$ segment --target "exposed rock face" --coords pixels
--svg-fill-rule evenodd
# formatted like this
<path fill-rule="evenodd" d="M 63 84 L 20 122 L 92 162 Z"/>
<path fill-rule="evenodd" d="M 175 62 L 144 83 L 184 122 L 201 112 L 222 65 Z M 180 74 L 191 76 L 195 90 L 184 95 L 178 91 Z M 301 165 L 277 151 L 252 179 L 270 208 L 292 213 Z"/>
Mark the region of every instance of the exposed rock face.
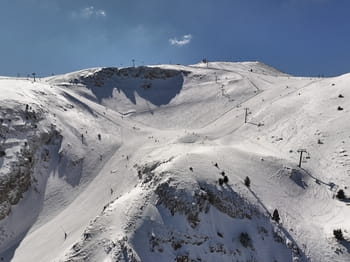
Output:
<path fill-rule="evenodd" d="M 172 215 L 178 212 L 178 213 L 186 215 L 186 216 L 193 228 L 200 222 L 198 216 L 200 212 L 207 212 L 209 208 L 208 196 L 206 192 L 198 187 L 194 189 L 194 194 L 192 197 L 190 192 L 184 189 L 178 189 L 174 186 L 173 186 L 168 182 L 160 184 L 155 191 L 158 197 L 158 205 L 163 205 L 169 209 Z"/>
<path fill-rule="evenodd" d="M 207 193 L 209 203 L 220 211 L 228 215 L 233 218 L 243 219 L 246 218 L 250 219 L 254 216 L 259 218 L 261 215 L 260 211 L 254 206 L 236 192 L 232 190 L 229 186 L 225 186 L 222 190 L 218 190 L 215 185 L 204 183 L 200 183 L 200 188 Z"/>
<path fill-rule="evenodd" d="M 253 215 L 259 217 L 259 213 L 257 209 L 235 192 L 231 190 L 218 190 L 215 185 L 212 185 L 204 183 L 197 184 L 195 188 L 193 188 L 193 192 L 183 189 L 178 189 L 176 183 L 166 182 L 161 184 L 156 188 L 155 193 L 159 196 L 158 204 L 164 205 L 166 207 L 174 214 L 178 212 L 185 215 L 194 228 L 199 221 L 198 216 L 200 212 L 208 212 L 211 205 L 217 208 L 217 209 L 233 218 L 237 218 L 241 219 L 246 218 L 252 218 Z"/>
<path fill-rule="evenodd" d="M 13 165 L 12 172 L 4 176 L 0 176 L 0 220 L 6 217 L 10 213 L 11 209 L 11 205 L 17 204 L 22 197 L 24 193 L 28 190 L 31 185 L 31 174 L 32 162 L 26 161 L 20 161 L 18 165 Z"/>
<path fill-rule="evenodd" d="M 121 77 L 121 78 L 125 77 L 138 78 L 146 80 L 163 79 L 171 78 L 177 76 L 181 74 L 187 75 L 191 72 L 183 70 L 166 69 L 157 67 L 149 67 L 142 66 L 138 67 L 121 68 L 121 69 L 111 67 L 103 68 L 92 74 L 85 76 L 80 79 L 75 79 L 73 83 L 82 83 L 86 85 L 92 83 L 96 86 L 104 86 L 105 82 L 113 77 Z"/>
<path fill-rule="evenodd" d="M 44 130 L 38 127 L 43 117 L 43 111 L 39 108 L 32 109 L 29 105 L 17 105 L 12 108 L 0 108 L 1 119 L 0 132 L 1 150 L 5 153 L 0 159 L 0 165 L 1 169 L 0 178 L 0 220 L 5 218 L 11 211 L 11 206 L 16 205 L 31 186 L 35 180 L 33 176 L 33 168 L 39 157 L 44 159 L 48 156 L 43 153 L 43 155 L 38 155 L 39 148 L 43 145 L 49 143 L 52 137 L 58 135 L 53 127 L 49 130 Z M 6 153 L 8 150 L 9 154 Z"/>

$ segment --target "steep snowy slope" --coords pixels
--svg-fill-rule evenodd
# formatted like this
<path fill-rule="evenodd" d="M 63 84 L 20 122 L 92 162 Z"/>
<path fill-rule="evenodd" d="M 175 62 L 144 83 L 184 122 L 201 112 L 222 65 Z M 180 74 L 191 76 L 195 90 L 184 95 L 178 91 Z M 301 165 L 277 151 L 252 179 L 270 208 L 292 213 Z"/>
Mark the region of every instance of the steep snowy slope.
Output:
<path fill-rule="evenodd" d="M 349 196 L 350 159 L 349 154 L 349 120 L 350 75 L 324 79 L 292 77 L 259 62 L 232 63 L 216 62 L 188 66 L 170 65 L 130 68 L 97 68 L 31 81 L 26 79 L 0 78 L 1 107 L 0 190 L 0 257 L 8 261 L 350 261 L 349 240 L 335 241 L 333 229 L 342 228 L 345 239 L 350 239 L 348 218 L 350 213 L 347 199 L 341 201 L 334 196 L 340 188 Z M 299 158 L 298 149 L 306 149 L 301 169 L 297 166 Z M 282 223 L 276 223 L 271 217 L 276 208 Z M 252 182 L 249 188 L 243 182 L 247 175 Z"/>

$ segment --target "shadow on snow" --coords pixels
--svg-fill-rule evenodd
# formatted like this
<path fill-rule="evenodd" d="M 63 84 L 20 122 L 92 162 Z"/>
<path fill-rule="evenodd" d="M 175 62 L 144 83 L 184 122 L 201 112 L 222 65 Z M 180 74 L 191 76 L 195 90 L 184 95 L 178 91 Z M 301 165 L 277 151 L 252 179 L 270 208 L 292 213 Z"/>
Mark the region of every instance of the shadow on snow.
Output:
<path fill-rule="evenodd" d="M 122 92 L 132 104 L 137 104 L 137 95 L 156 106 L 166 105 L 181 91 L 184 81 L 184 76 L 190 72 L 177 70 L 145 67 L 138 67 L 136 68 L 126 68 L 118 70 L 117 68 L 104 68 L 92 75 L 81 80 L 92 92 L 100 104 L 103 99 L 110 99 L 119 96 Z"/>

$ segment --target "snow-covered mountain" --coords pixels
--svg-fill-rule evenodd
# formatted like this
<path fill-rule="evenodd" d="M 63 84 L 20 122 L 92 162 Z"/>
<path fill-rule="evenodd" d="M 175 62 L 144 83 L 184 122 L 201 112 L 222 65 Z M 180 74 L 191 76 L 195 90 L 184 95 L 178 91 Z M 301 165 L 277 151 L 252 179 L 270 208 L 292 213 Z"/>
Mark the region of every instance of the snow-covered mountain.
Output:
<path fill-rule="evenodd" d="M 350 155 L 350 75 L 328 78 L 293 77 L 259 62 L 230 63 L 226 62 L 209 62 L 189 66 L 175 65 L 164 65 L 130 68 L 96 68 L 40 79 L 0 77 L 0 261 L 70 261 L 177 261 L 257 261 L 261 262 L 314 261 L 350 261 L 350 197 Z M 333 229 L 341 229 L 345 240 L 336 240 L 333 234 Z M 305 149 L 300 169 L 299 164 L 299 149 Z M 278 224 L 272 215 L 276 209 L 281 219 Z M 345 199 L 335 197 L 340 189 L 345 192 Z M 244 184 L 247 176 L 251 185 Z"/>

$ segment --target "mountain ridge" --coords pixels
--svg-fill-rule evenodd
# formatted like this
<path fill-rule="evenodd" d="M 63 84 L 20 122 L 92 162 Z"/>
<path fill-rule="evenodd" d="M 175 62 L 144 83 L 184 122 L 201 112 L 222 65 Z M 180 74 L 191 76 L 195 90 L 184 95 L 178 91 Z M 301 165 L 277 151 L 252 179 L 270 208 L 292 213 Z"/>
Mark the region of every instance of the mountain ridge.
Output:
<path fill-rule="evenodd" d="M 35 163 L 31 168 L 31 187 L 1 222 L 0 257 L 7 261 L 154 261 L 159 257 L 164 261 L 321 261 L 346 261 L 349 257 L 349 241 L 337 242 L 332 235 L 332 229 L 341 228 L 347 240 L 349 225 L 345 218 L 350 214 L 345 203 L 334 198 L 338 190 L 343 188 L 348 195 L 350 160 L 347 154 L 349 142 L 347 117 L 349 113 L 349 74 L 331 78 L 292 77 L 259 62 L 237 63 L 211 62 L 189 66 L 175 65 L 161 65 L 131 68 L 96 68 L 35 80 L 0 78 L 0 90 L 4 96 L 0 102 L 3 133 L 1 144 L 6 145 L 0 178 L 17 176 L 7 168 L 13 161 L 20 164 L 18 156 L 32 132 L 36 137 L 51 130 L 56 138 L 39 142 L 40 152 L 33 157 Z M 240 207 L 243 202 L 256 213 L 248 216 L 237 216 Z M 278 209 L 282 223 L 278 224 L 270 218 L 274 209 Z M 298 165 L 300 148 L 308 149 L 300 169 Z M 43 112 L 43 118 L 31 119 L 38 109 Z M 19 117 L 4 108 L 19 108 Z M 246 175 L 252 180 L 249 188 L 244 185 Z M 20 135 L 14 131 L 22 126 L 27 127 Z M 225 185 L 218 181 L 226 176 L 228 181 Z M 231 199 L 239 199 L 234 210 Z M 23 219 L 28 212 L 32 214 L 32 219 Z M 36 201 L 31 200 L 30 195 L 36 196 Z"/>

